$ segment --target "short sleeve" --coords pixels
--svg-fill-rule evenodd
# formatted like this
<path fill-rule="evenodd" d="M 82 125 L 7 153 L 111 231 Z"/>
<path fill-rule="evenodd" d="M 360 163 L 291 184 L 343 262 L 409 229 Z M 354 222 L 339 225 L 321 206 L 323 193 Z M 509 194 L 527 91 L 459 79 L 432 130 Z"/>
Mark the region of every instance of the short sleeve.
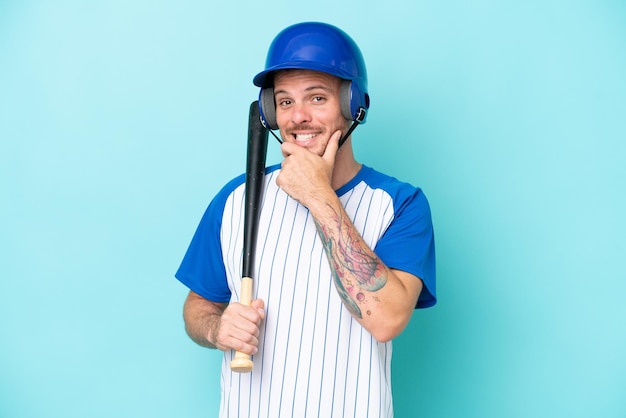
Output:
<path fill-rule="evenodd" d="M 435 305 L 436 301 L 435 258 L 435 249 L 434 234 L 429 203 L 421 189 L 415 187 L 411 193 L 406 193 L 406 188 L 398 191 L 394 199 L 394 217 L 391 223 L 375 247 L 375 252 L 388 267 L 408 272 L 420 278 L 424 282 L 424 287 L 420 295 L 416 308 L 425 308 Z"/>
<path fill-rule="evenodd" d="M 221 244 L 221 229 L 226 201 L 233 189 L 243 181 L 243 177 L 238 177 L 226 185 L 215 197 L 210 203 L 199 224 L 180 266 L 175 275 L 177 279 L 191 290 L 208 300 L 221 303 L 230 302 L 231 292 L 228 285 Z"/>

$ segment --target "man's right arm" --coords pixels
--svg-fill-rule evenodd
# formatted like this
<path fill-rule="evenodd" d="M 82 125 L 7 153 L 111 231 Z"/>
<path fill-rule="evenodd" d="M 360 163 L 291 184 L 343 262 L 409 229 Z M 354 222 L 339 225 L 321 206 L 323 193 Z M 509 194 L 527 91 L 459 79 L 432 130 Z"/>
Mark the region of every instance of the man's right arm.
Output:
<path fill-rule="evenodd" d="M 218 348 L 215 344 L 215 332 L 218 328 L 221 317 L 228 303 L 218 303 L 209 301 L 192 291 L 190 291 L 184 304 L 183 315 L 185 323 L 185 329 L 190 338 L 199 345 L 210 348 Z"/>
<path fill-rule="evenodd" d="M 194 292 L 190 291 L 185 302 L 183 313 L 186 332 L 193 341 L 202 346 L 210 348 L 216 348 L 222 351 L 226 351 L 231 349 L 249 354 L 257 353 L 258 340 L 261 322 L 265 317 L 263 300 L 257 299 L 253 300 L 250 306 L 245 306 L 238 303 L 223 303 L 213 302 L 206 299 Z"/>

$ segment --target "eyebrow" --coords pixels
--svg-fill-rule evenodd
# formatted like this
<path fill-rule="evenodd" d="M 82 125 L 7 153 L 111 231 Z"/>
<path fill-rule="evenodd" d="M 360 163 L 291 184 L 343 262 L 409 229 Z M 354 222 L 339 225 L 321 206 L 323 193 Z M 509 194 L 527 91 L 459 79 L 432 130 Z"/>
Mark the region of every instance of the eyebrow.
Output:
<path fill-rule="evenodd" d="M 312 85 L 314 86 L 307 87 L 304 92 L 308 92 L 316 90 L 321 90 L 328 93 L 332 92 L 332 88 L 322 85 Z M 274 95 L 283 94 L 289 94 L 286 90 L 282 89 L 283 90 L 276 90 L 274 91 Z"/>

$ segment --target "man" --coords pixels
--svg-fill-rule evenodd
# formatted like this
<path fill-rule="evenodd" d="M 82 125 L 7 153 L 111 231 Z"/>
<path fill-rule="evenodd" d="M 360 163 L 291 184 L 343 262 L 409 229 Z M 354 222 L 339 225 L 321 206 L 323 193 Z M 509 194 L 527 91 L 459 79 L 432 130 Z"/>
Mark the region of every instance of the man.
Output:
<path fill-rule="evenodd" d="M 393 417 L 390 370 L 392 341 L 407 325 L 414 309 L 435 305 L 434 237 L 428 203 L 422 191 L 356 162 L 353 152 L 351 130 L 364 121 L 369 102 L 366 73 L 362 55 L 353 40 L 337 27 L 320 23 L 300 23 L 284 30 L 272 41 L 265 69 L 254 78 L 255 85 L 261 87 L 260 106 L 265 125 L 280 131 L 284 161 L 266 170 L 255 270 L 255 295 L 249 307 L 238 303 L 241 275 L 244 175 L 232 180 L 216 196 L 207 209 L 176 276 L 191 289 L 183 308 L 187 334 L 198 344 L 224 351 L 220 417 Z M 228 368 L 235 351 L 251 354 L 255 365 L 251 373 L 238 374 Z"/>

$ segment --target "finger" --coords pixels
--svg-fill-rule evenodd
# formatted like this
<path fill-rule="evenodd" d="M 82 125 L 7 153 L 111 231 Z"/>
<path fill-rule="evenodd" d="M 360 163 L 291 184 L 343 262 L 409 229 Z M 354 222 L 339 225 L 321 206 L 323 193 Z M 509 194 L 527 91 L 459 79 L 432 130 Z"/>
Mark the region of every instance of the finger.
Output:
<path fill-rule="evenodd" d="M 342 135 L 341 131 L 336 131 L 331 137 L 322 157 L 325 160 L 329 163 L 333 164 L 335 159 L 336 154 L 338 149 L 338 143 Z"/>
<path fill-rule="evenodd" d="M 243 332 L 234 331 L 230 337 L 227 346 L 231 349 L 249 354 L 254 354 L 258 351 L 257 346 L 258 348 L 259 341 L 256 335 Z"/>
<path fill-rule="evenodd" d="M 264 305 L 264 301 L 261 299 L 256 299 L 251 301 L 251 305 L 250 306 L 256 309 L 262 319 L 266 318 L 265 317 Z"/>
<path fill-rule="evenodd" d="M 281 152 L 284 158 L 285 158 L 297 151 L 298 148 L 300 148 L 300 145 L 286 141 L 281 144 Z"/>
<path fill-rule="evenodd" d="M 258 339 L 260 332 L 259 328 L 244 320 L 244 323 L 229 323 L 231 324 L 222 323 L 216 335 L 215 346 L 222 351 L 232 350 L 231 349 L 249 354 L 255 353 L 259 342 Z"/>
<path fill-rule="evenodd" d="M 248 344 L 241 342 L 234 343 L 232 348 L 231 349 L 235 350 L 235 351 L 244 353 L 249 355 L 253 355 L 257 353 L 258 351 L 258 341 L 254 344 Z"/>
<path fill-rule="evenodd" d="M 242 308 L 238 313 L 238 315 L 243 318 L 247 321 L 258 326 L 261 322 L 264 316 L 264 311 L 262 307 L 260 309 L 256 306 L 252 306 L 252 302 L 250 306 L 242 306 L 243 310 Z"/>

